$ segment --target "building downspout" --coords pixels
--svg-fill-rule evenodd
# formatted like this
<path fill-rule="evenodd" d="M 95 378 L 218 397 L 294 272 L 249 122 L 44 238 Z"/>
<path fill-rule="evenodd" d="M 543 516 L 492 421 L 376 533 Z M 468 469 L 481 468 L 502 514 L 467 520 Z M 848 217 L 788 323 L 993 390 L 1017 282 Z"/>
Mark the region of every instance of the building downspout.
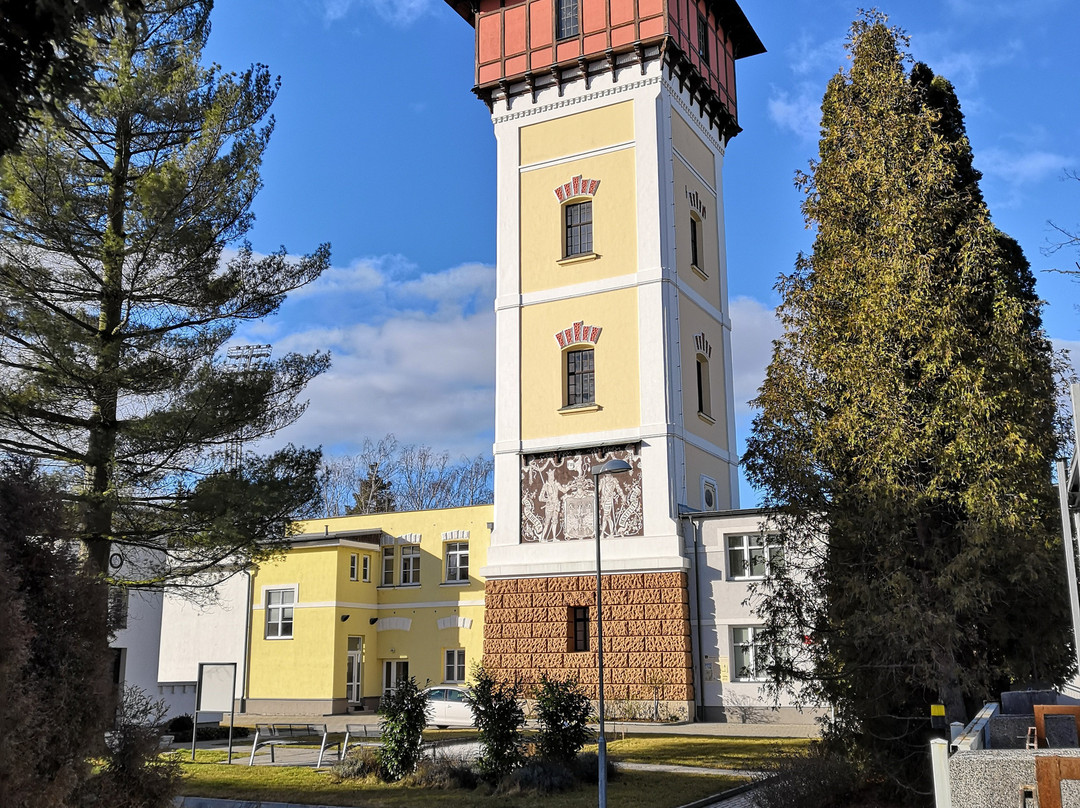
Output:
<path fill-rule="evenodd" d="M 703 683 L 704 660 L 703 653 L 700 566 L 700 523 L 693 519 L 692 515 L 685 514 L 681 517 L 690 525 L 693 544 L 694 595 L 696 626 L 696 646 L 695 663 L 693 667 L 695 695 L 695 720 L 701 722 L 705 721 L 705 697 Z"/>
<path fill-rule="evenodd" d="M 247 713 L 247 703 L 249 696 L 250 657 L 251 643 L 251 628 L 253 604 L 253 567 L 249 566 L 243 571 L 247 579 L 247 593 L 245 613 L 245 626 L 243 672 L 240 712 Z"/>

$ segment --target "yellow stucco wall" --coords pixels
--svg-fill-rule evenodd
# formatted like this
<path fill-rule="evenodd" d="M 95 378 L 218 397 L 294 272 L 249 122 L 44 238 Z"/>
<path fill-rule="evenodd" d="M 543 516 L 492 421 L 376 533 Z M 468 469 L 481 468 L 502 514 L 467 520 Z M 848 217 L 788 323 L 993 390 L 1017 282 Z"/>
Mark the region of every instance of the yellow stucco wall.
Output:
<path fill-rule="evenodd" d="M 689 502 L 690 507 L 705 509 L 701 491 L 701 478 L 703 474 L 717 483 L 717 503 L 714 509 L 727 509 L 732 507 L 727 467 L 720 464 L 716 458 L 688 443 L 685 448 L 685 463 Z"/>
<path fill-rule="evenodd" d="M 634 273 L 637 267 L 636 200 L 634 150 L 630 148 L 522 173 L 520 183 L 522 224 L 520 237 L 522 292 L 526 293 Z M 586 260 L 569 259 L 563 263 L 565 233 L 564 208 L 552 190 L 578 175 L 601 182 L 592 201 L 593 250 L 597 257 Z M 569 201 L 574 204 L 591 198 L 577 196 Z"/>
<path fill-rule="evenodd" d="M 521 434 L 523 440 L 555 437 L 588 432 L 636 427 L 640 425 L 640 404 L 637 288 L 629 288 L 577 298 L 527 306 L 521 310 Z M 587 411 L 563 411 L 565 374 L 563 352 L 554 335 L 580 320 L 603 329 L 594 350 L 596 409 Z"/>
<path fill-rule="evenodd" d="M 570 155 L 578 154 L 633 140 L 634 136 L 633 109 L 632 102 L 626 101 L 586 112 L 563 116 L 555 120 L 523 127 L 520 131 L 520 165 L 530 165 Z"/>
<path fill-rule="evenodd" d="M 677 113 L 672 112 L 672 143 L 682 159 L 675 155 L 673 162 L 673 189 L 675 209 L 677 269 L 681 280 L 704 297 L 713 306 L 720 308 L 720 275 L 717 227 L 718 208 L 716 194 L 710 189 L 715 183 L 715 159 L 711 150 Z M 699 255 L 698 268 L 706 277 L 691 269 L 691 235 L 690 220 L 692 213 L 700 218 Z"/>
<path fill-rule="evenodd" d="M 254 580 L 255 606 L 252 627 L 249 697 L 253 699 L 344 699 L 349 636 L 362 638 L 363 657 L 362 676 L 364 698 L 379 696 L 382 690 L 382 663 L 386 660 L 409 660 L 409 672 L 421 684 L 443 682 L 445 649 L 464 648 L 468 667 L 482 658 L 484 581 L 475 572 L 485 564 L 493 507 L 488 506 L 323 519 L 299 523 L 293 546 L 283 557 L 261 565 Z M 351 546 L 347 533 L 380 530 L 395 549 L 395 584 L 400 580 L 399 536 L 420 534 L 420 586 L 381 586 L 381 553 L 378 535 L 357 538 L 364 546 Z M 263 589 L 290 586 L 298 588 L 292 639 L 266 639 Z M 468 539 L 456 533 L 448 540 L 469 542 L 469 580 L 465 583 L 445 583 L 444 533 L 468 531 Z M 371 556 L 371 582 L 350 581 L 350 554 Z M 381 630 L 374 618 L 404 618 L 410 621 L 408 630 Z M 438 628 L 440 618 L 472 618 L 471 626 Z M 336 536 L 318 539 L 328 531 Z M 305 542 L 316 538 L 317 547 Z"/>
<path fill-rule="evenodd" d="M 711 315 L 684 296 L 680 302 L 680 334 L 684 422 L 688 431 L 705 439 L 722 448 L 727 449 L 727 431 L 725 375 L 722 326 Z M 697 345 L 694 337 L 699 334 L 704 334 L 712 349 L 708 361 L 710 398 L 711 402 L 710 414 L 715 422 L 711 424 L 698 416 L 696 367 Z"/>

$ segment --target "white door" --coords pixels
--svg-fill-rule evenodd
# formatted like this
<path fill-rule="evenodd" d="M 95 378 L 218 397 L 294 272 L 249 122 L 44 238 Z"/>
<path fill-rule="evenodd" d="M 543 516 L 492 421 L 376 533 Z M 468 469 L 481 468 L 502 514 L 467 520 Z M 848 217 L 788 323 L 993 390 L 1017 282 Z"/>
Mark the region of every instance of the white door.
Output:
<path fill-rule="evenodd" d="M 384 663 L 384 673 L 383 682 L 384 696 L 397 688 L 399 684 L 407 680 L 409 677 L 407 660 L 386 660 Z"/>
<path fill-rule="evenodd" d="M 346 693 L 347 701 L 351 704 L 359 704 L 362 700 L 362 637 L 348 637 L 346 681 Z"/>

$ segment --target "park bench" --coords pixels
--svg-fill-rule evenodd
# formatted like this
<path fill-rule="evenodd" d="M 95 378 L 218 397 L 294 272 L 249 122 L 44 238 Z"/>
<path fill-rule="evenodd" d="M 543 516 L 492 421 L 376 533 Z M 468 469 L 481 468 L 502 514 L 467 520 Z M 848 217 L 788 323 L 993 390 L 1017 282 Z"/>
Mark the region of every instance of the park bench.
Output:
<path fill-rule="evenodd" d="M 339 760 L 343 754 L 341 742 L 329 742 L 326 724 L 307 724 L 277 723 L 275 724 L 257 724 L 249 764 L 253 765 L 255 754 L 260 747 L 269 747 L 271 762 L 275 762 L 274 752 L 275 746 L 295 745 L 304 741 L 319 739 L 321 743 L 316 767 L 321 767 L 324 754 L 328 746 L 337 747 Z"/>
<path fill-rule="evenodd" d="M 346 724 L 346 732 L 341 751 L 342 758 L 346 755 L 350 746 L 380 746 L 382 741 L 381 736 L 381 729 L 379 724 Z"/>

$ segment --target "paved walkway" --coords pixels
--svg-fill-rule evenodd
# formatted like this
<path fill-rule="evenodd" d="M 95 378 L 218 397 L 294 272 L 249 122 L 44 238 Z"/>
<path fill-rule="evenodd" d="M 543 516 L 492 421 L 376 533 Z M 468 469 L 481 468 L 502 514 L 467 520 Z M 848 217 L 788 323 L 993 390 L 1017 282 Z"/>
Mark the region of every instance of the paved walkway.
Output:
<path fill-rule="evenodd" d="M 687 722 L 667 723 L 608 721 L 605 723 L 607 737 L 612 738 L 622 734 L 655 734 L 746 737 L 815 738 L 820 734 L 817 725 L 811 722 L 796 724 L 761 722 L 753 723 Z M 329 731 L 344 733 L 346 723 L 378 724 L 379 717 L 375 712 L 331 715 L 301 714 L 287 715 L 236 714 L 235 725 L 254 727 L 256 723 L 307 723 L 326 724 Z"/>

